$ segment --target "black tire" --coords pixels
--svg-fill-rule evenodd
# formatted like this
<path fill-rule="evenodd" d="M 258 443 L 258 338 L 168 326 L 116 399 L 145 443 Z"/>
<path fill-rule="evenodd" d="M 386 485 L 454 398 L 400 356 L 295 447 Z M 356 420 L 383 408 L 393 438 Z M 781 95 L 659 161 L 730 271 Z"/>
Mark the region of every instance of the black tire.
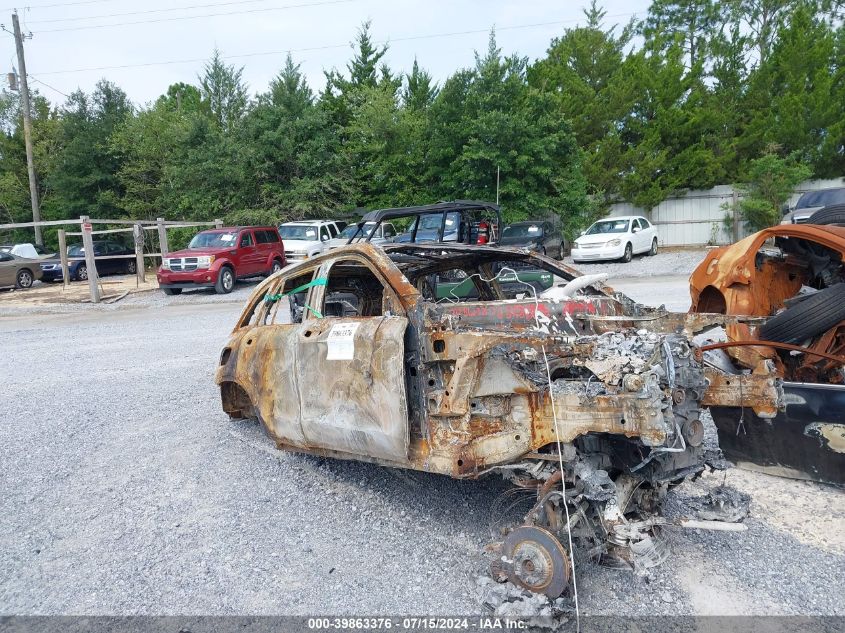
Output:
<path fill-rule="evenodd" d="M 845 319 L 845 283 L 840 283 L 815 293 L 794 306 L 769 319 L 759 330 L 759 339 L 788 343 L 798 343 L 826 331 Z"/>
<path fill-rule="evenodd" d="M 808 218 L 807 223 L 821 225 L 845 225 L 845 204 L 829 205 L 815 212 Z"/>
<path fill-rule="evenodd" d="M 658 250 L 658 242 L 657 238 L 654 238 L 652 242 L 651 248 L 648 253 L 649 256 L 654 256 L 657 254 Z"/>
<path fill-rule="evenodd" d="M 181 294 L 183 289 L 181 288 L 169 288 L 165 287 L 161 290 L 165 293 L 163 294 L 170 296 L 177 295 Z"/>
<path fill-rule="evenodd" d="M 16 287 L 23 289 L 28 289 L 32 287 L 34 280 L 33 273 L 28 269 L 24 268 L 19 270 L 16 276 Z"/>
<path fill-rule="evenodd" d="M 127 264 L 126 269 L 128 274 L 135 274 L 137 271 L 137 265 L 135 261 L 133 260 L 129 260 Z"/>
<path fill-rule="evenodd" d="M 87 266 L 85 264 L 81 264 L 77 269 L 76 274 L 76 279 L 80 281 L 84 281 L 88 280 Z"/>
<path fill-rule="evenodd" d="M 219 272 L 217 281 L 215 285 L 215 291 L 219 294 L 227 294 L 233 291 L 235 281 L 235 277 L 234 272 L 230 266 L 223 266 Z"/>
<path fill-rule="evenodd" d="M 271 275 L 274 274 L 279 271 L 283 268 L 281 261 L 277 259 L 274 259 L 272 264 L 271 269 L 269 274 Z"/>
<path fill-rule="evenodd" d="M 621 259 L 624 263 L 628 263 L 632 261 L 633 254 L 632 245 L 631 243 L 627 243 L 625 249 L 624 254 Z"/>

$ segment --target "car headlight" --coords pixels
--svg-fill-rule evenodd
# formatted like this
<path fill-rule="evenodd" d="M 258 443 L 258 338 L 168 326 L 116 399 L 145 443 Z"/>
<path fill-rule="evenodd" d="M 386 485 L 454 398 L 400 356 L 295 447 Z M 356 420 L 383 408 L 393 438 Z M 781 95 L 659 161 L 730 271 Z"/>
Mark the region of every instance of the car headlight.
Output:
<path fill-rule="evenodd" d="M 215 259 L 214 255 L 209 256 L 201 256 L 197 258 L 197 268 L 209 268 Z"/>
<path fill-rule="evenodd" d="M 616 247 L 620 245 L 622 240 L 618 239 L 614 239 L 606 243 L 606 246 L 611 247 Z"/>
<path fill-rule="evenodd" d="M 165 270 L 170 270 L 170 263 L 168 259 L 166 258 L 162 258 L 162 261 L 161 268 Z"/>

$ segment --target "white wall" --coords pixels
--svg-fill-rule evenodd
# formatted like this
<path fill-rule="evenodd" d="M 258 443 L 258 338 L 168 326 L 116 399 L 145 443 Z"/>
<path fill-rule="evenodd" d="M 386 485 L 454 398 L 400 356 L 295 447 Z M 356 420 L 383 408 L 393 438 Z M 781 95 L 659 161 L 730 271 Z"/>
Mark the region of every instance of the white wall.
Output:
<path fill-rule="evenodd" d="M 609 216 L 630 215 L 643 215 L 648 218 L 657 226 L 659 243 L 663 246 L 677 246 L 715 244 L 726 244 L 732 242 L 732 234 L 724 227 L 724 218 L 728 212 L 722 205 L 730 205 L 734 194 L 734 187 L 730 185 L 720 185 L 708 190 L 691 190 L 682 196 L 668 199 L 647 213 L 641 208 L 626 202 L 621 202 L 611 205 Z M 834 187 L 845 186 L 845 177 L 836 179 L 805 181 L 798 186 L 789 202 L 793 205 L 802 193 L 812 190 Z M 743 226 L 740 231 L 740 238 L 745 237 L 748 233 Z"/>

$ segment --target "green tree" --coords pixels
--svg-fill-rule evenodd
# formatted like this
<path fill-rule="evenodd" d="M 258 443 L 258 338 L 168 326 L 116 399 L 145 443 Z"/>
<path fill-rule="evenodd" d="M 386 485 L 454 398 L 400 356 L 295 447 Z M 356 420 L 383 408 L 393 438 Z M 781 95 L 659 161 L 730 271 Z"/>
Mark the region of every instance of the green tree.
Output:
<path fill-rule="evenodd" d="M 713 0 L 653 0 L 649 8 L 647 16 L 639 25 L 640 34 L 648 40 L 676 36 L 681 41 L 686 58 L 686 68 L 691 69 L 706 62 L 710 53 L 709 44 L 726 20 L 725 12 L 728 6 Z"/>
<path fill-rule="evenodd" d="M 825 19 L 816 15 L 811 5 L 803 2 L 783 22 L 778 32 L 777 40 L 766 60 L 750 78 L 745 107 L 750 116 L 739 142 L 746 157 L 760 155 L 769 144 L 776 144 L 812 167 L 817 177 L 833 177 L 842 175 L 845 164 L 843 160 L 841 125 L 845 108 L 836 95 L 842 95 L 842 69 L 835 64 L 842 60 L 842 27 L 836 32 Z"/>
<path fill-rule="evenodd" d="M 51 164 L 46 185 L 51 198 L 45 203 L 45 217 L 69 218 L 84 215 L 95 217 L 124 217 L 124 211 L 120 203 L 123 193 L 117 174 L 121 167 L 122 157 L 114 151 L 110 143 L 111 134 L 134 111 L 126 93 L 110 82 L 101 79 L 90 97 L 80 90 L 72 93 L 61 112 L 61 123 L 58 133 L 57 154 Z"/>
<path fill-rule="evenodd" d="M 580 146 L 585 153 L 584 170 L 593 194 L 614 196 L 620 191 L 622 171 L 618 163 L 622 140 L 619 135 L 620 124 L 630 112 L 640 88 L 631 78 L 625 51 L 631 40 L 632 25 L 625 27 L 619 35 L 615 34 L 616 26 L 605 30 L 602 23 L 606 13 L 594 1 L 585 12 L 586 26 L 566 30 L 562 36 L 553 39 L 545 57 L 537 61 L 528 71 L 529 82 L 539 90 L 552 96 L 561 114 L 571 125 Z"/>
<path fill-rule="evenodd" d="M 737 186 L 743 195 L 738 204 L 743 218 L 752 230 L 760 230 L 778 223 L 781 217 L 781 207 L 789 198 L 798 184 L 807 179 L 812 171 L 805 165 L 797 162 L 795 156 L 779 157 L 772 147 L 768 152 L 759 158 L 751 161 L 747 170 L 747 181 Z"/>
<path fill-rule="evenodd" d="M 442 198 L 473 198 L 495 201 L 497 190 L 497 169 L 500 173 L 499 197 L 507 218 L 514 219 L 545 213 L 557 213 L 571 228 L 581 223 L 584 214 L 590 215 L 591 206 L 586 195 L 586 183 L 580 170 L 581 154 L 570 127 L 549 96 L 529 86 L 526 78 L 527 59 L 516 56 L 502 57 L 492 32 L 485 56 L 476 55 L 475 69 L 460 72 L 448 79 L 431 108 L 436 124 L 431 131 L 430 188 Z"/>
<path fill-rule="evenodd" d="M 292 56 L 288 54 L 286 58 L 285 65 L 281 72 L 271 81 L 269 93 L 265 96 L 265 100 L 274 106 L 282 108 L 290 117 L 300 116 L 313 105 L 313 94 L 300 70 L 300 65 L 294 63 Z"/>
<path fill-rule="evenodd" d="M 438 91 L 436 84 L 433 81 L 430 73 L 420 68 L 416 57 L 413 64 L 412 72 L 406 76 L 406 84 L 402 92 L 402 103 L 410 110 L 423 110 L 429 107 L 437 95 Z"/>
<path fill-rule="evenodd" d="M 225 64 L 219 51 L 215 48 L 211 59 L 205 66 L 204 74 L 199 78 L 202 98 L 206 102 L 214 120 L 222 130 L 230 133 L 246 112 L 249 100 L 246 86 L 242 79 L 243 67 L 237 69 L 232 65 Z"/>

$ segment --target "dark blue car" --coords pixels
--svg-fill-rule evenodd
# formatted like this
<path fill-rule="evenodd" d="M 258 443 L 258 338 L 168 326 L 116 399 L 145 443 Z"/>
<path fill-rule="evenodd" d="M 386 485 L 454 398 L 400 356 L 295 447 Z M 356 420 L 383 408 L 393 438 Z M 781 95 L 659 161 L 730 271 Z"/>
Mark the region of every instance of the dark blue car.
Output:
<path fill-rule="evenodd" d="M 105 240 L 93 242 L 95 260 L 98 276 L 113 274 L 133 274 L 137 271 L 135 258 L 99 259 L 105 257 L 136 254 L 134 249 L 130 249 L 118 242 Z M 68 247 L 69 267 L 69 275 L 71 280 L 88 280 L 87 266 L 84 259 L 75 260 L 74 258 L 85 258 L 85 251 L 83 245 L 79 244 Z M 49 281 L 62 280 L 62 272 L 60 259 L 43 261 L 40 265 L 42 272 L 42 281 Z"/>

